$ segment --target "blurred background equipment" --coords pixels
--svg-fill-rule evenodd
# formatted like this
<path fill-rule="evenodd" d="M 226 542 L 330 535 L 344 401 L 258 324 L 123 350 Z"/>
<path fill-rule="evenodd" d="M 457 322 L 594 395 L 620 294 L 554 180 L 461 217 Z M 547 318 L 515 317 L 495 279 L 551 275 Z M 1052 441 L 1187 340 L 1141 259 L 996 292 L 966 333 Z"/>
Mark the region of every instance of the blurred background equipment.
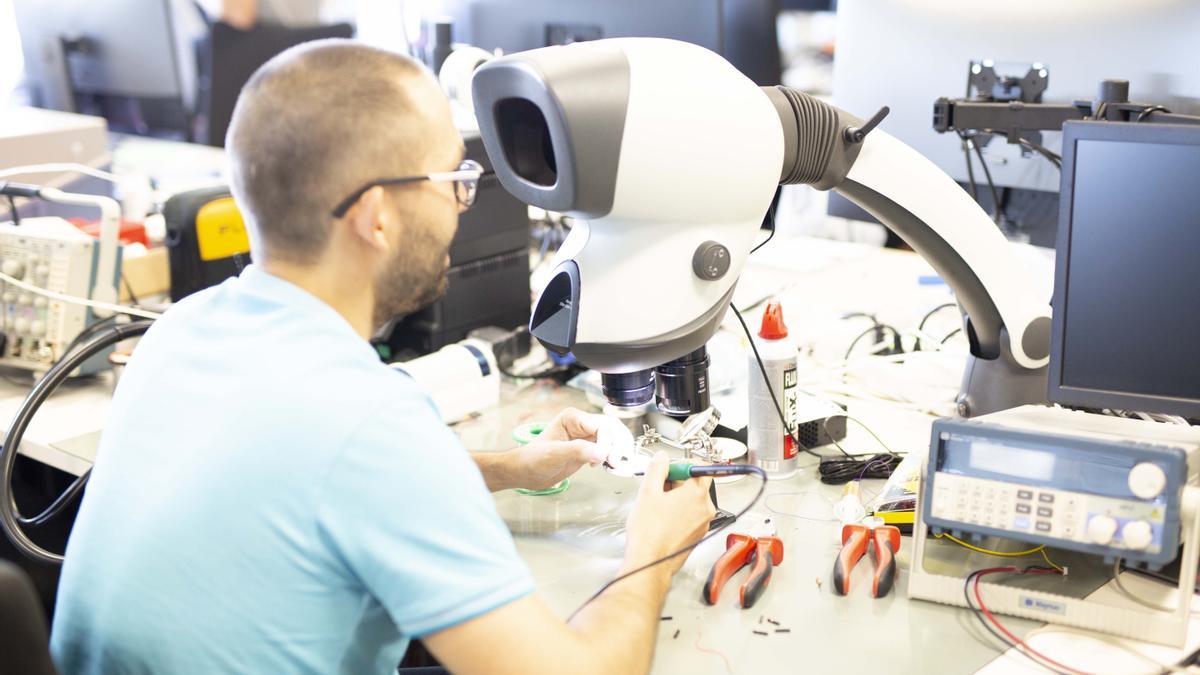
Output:
<path fill-rule="evenodd" d="M 121 250 L 119 243 L 121 206 L 109 197 L 64 192 L 55 188 L 0 180 L 0 193 L 9 199 L 13 221 L 0 225 L 0 286 L 3 304 L 3 331 L 0 335 L 0 365 L 43 372 L 60 361 L 92 323 L 123 309 L 116 305 L 121 274 Z M 15 197 L 97 208 L 101 213 L 98 239 L 60 218 L 20 219 L 15 204 Z M 84 366 L 84 373 L 108 366 L 105 358 L 97 358 Z"/>
<path fill-rule="evenodd" d="M 53 292 L 81 298 L 90 297 L 95 271 L 98 241 L 62 218 L 24 218 L 19 225 L 0 223 L 0 257 L 4 258 L 0 269 L 5 275 Z M 0 365 L 38 371 L 46 369 L 62 356 L 68 344 L 89 325 L 98 319 L 86 306 L 46 298 L 10 284 L 0 282 L 2 290 L 3 331 L 0 335 Z M 104 359 L 97 359 L 84 366 L 84 373 L 104 367 Z"/>
<path fill-rule="evenodd" d="M 25 107 L 3 110 L 3 122 L 0 126 L 0 171 L 4 171 L 4 178 L 20 182 L 32 182 L 61 188 L 78 175 L 67 171 L 55 173 L 26 174 L 7 171 L 14 167 L 50 163 L 76 163 L 99 169 L 111 160 L 107 125 L 104 118 Z M 6 208 L 7 204 L 0 204 L 0 209 Z"/>
<path fill-rule="evenodd" d="M 250 264 L 250 243 L 243 219 L 227 187 L 223 185 L 177 193 L 168 199 L 163 209 L 166 226 L 165 244 L 169 252 L 171 300 L 175 302 L 195 292 L 217 284 L 230 277 L 237 276 L 246 265 Z"/>
<path fill-rule="evenodd" d="M 489 50 L 498 48 L 508 53 L 548 46 L 615 37 L 663 37 L 691 42 L 721 54 L 760 86 L 780 84 L 782 71 L 776 25 L 781 6 L 780 0 L 658 0 L 650 3 L 626 0 L 444 0 L 439 7 L 452 21 L 452 40 Z"/>
<path fill-rule="evenodd" d="M 1093 101 L 1100 81 L 1117 77 L 1130 82 L 1129 100 L 1154 102 L 1178 113 L 1200 113 L 1200 71 L 1193 66 L 1194 36 L 1200 33 L 1200 5 L 1186 0 L 1163 0 L 1141 4 L 1112 0 L 1047 3 L 1024 0 L 1003 3 L 953 0 L 914 2 L 906 0 L 839 0 L 837 7 L 837 56 L 834 63 L 833 98 L 838 106 L 852 110 L 870 110 L 886 104 L 893 110 L 882 128 L 926 156 L 964 186 L 969 180 L 961 139 L 933 131 L 930 110 L 940 97 L 957 98 L 966 88 L 971 63 L 991 60 L 1002 75 L 1023 76 L 1035 62 L 1048 69 L 1049 81 L 1042 96 L 1044 102 L 1070 105 L 1077 100 Z M 1042 246 L 1054 246 L 1058 209 L 1059 172 L 1051 162 L 1017 143 L 991 142 L 983 149 L 983 159 L 998 189 L 1005 234 Z M 832 194 L 828 206 L 831 215 L 867 219 L 866 215 Z M 1061 155 L 1061 133 L 1046 131 L 1042 145 Z M 979 200 L 989 213 L 996 210 L 991 193 L 980 189 Z M 972 157 L 977 175 L 983 176 L 978 157 Z M 1103 45 L 1130 45 L 1129 49 L 1107 48 Z M 905 55 L 901 58 L 880 58 L 882 54 Z"/>
<path fill-rule="evenodd" d="M 182 59 L 187 52 L 170 0 L 91 2 L 87 0 L 13 0 L 23 51 L 27 86 L 32 89 L 32 105 L 105 117 L 113 130 L 141 134 L 163 134 L 190 139 L 191 120 L 195 110 L 196 74 L 195 65 Z"/>

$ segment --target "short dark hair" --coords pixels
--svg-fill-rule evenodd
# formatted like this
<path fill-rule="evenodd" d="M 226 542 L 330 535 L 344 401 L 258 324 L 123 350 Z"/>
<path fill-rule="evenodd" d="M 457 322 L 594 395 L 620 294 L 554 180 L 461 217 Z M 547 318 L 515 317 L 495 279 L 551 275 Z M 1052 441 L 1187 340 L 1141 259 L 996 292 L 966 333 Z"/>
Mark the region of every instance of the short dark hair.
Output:
<path fill-rule="evenodd" d="M 437 87 L 426 69 L 410 57 L 346 40 L 318 40 L 285 51 L 257 70 L 240 93 L 226 138 L 233 195 L 249 227 L 255 254 L 302 264 L 314 262 L 326 248 L 332 223 L 330 208 L 365 183 L 386 176 L 420 172 L 422 159 L 429 153 L 428 137 L 433 111 L 424 109 L 413 88 Z"/>

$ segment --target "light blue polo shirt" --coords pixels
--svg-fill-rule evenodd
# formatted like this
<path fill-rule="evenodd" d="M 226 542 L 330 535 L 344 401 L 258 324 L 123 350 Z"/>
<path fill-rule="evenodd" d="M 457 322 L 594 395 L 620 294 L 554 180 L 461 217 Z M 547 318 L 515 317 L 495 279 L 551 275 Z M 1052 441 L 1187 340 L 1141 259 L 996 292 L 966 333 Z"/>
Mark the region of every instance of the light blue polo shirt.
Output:
<path fill-rule="evenodd" d="M 142 339 L 118 387 L 87 491 L 67 549 L 52 634 L 52 651 L 62 673 L 393 673 L 410 640 L 453 626 L 529 594 L 534 586 L 474 462 L 416 383 L 380 363 L 374 351 L 335 310 L 300 288 L 251 265 L 238 277 L 186 299 L 168 311 Z"/>

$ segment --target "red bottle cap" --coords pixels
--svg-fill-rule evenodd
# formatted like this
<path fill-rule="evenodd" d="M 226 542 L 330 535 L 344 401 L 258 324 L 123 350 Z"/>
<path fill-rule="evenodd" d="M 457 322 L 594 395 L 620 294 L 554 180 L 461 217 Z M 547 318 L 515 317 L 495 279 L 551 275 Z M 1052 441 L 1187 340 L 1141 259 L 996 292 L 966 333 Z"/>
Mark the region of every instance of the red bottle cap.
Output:
<path fill-rule="evenodd" d="M 764 311 L 760 330 L 758 334 L 760 338 L 771 340 L 776 340 L 788 337 L 788 330 L 784 321 L 782 307 L 778 300 L 771 300 L 767 305 Z"/>

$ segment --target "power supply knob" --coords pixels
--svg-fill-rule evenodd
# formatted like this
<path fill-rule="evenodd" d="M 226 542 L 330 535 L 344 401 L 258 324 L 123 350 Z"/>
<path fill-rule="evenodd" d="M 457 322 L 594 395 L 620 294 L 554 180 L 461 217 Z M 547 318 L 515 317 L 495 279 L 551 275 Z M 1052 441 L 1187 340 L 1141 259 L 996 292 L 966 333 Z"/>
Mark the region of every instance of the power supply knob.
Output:
<path fill-rule="evenodd" d="M 49 274 L 49 267 L 45 264 L 38 264 L 34 271 L 35 277 L 40 280 L 44 280 Z"/>
<path fill-rule="evenodd" d="M 1162 468 L 1155 464 L 1147 462 L 1143 462 L 1134 466 L 1128 476 L 1128 485 L 1132 493 L 1137 497 L 1143 499 L 1152 499 L 1160 495 L 1166 486 L 1167 480 L 1165 473 Z"/>
<path fill-rule="evenodd" d="M 17 295 L 14 291 L 8 291 L 3 294 L 2 299 L 5 304 L 12 304 L 16 302 Z"/>
<path fill-rule="evenodd" d="M 28 318 L 17 318 L 14 322 L 14 327 L 16 334 L 23 335 L 28 332 L 30 327 Z"/>
<path fill-rule="evenodd" d="M 44 322 L 40 320 L 33 320 L 30 324 L 30 334 L 36 337 L 39 337 L 45 334 L 46 330 L 46 326 Z"/>
<path fill-rule="evenodd" d="M 1143 520 L 1127 522 L 1122 529 L 1122 541 L 1128 548 L 1138 550 L 1146 549 L 1153 542 L 1153 531 L 1151 525 L 1147 522 Z"/>
<path fill-rule="evenodd" d="M 1107 545 L 1111 543 L 1117 530 L 1117 522 L 1111 517 L 1104 515 L 1098 515 L 1091 518 L 1087 524 L 1087 533 L 1089 541 L 1095 544 L 1103 545 Z"/>
<path fill-rule="evenodd" d="M 33 305 L 35 308 L 42 309 L 47 307 L 48 303 L 47 299 L 42 296 L 36 296 L 33 301 Z"/>
<path fill-rule="evenodd" d="M 10 258 L 0 263 L 0 271 L 9 276 L 19 279 L 23 277 L 25 268 L 23 263 L 18 260 Z"/>

